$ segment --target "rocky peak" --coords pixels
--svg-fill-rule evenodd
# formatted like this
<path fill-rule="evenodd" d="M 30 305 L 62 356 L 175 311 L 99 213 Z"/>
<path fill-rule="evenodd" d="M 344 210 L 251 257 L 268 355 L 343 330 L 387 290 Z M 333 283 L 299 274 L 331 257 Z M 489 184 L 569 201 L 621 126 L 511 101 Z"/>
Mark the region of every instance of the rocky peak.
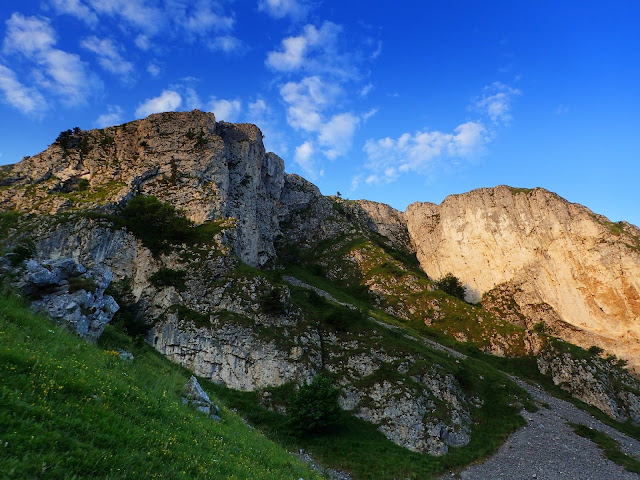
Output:
<path fill-rule="evenodd" d="M 540 188 L 530 190 L 499 186 L 447 197 L 441 205 L 414 203 L 407 208 L 406 215 L 409 234 L 416 248 L 418 258 L 424 271 L 433 278 L 438 278 L 450 272 L 459 277 L 467 289 L 467 299 L 476 302 L 500 285 L 511 284 L 517 293 L 513 298 L 522 311 L 537 312 L 550 309 L 564 322 L 590 335 L 568 339 L 577 343 L 600 344 L 614 353 L 628 360 L 633 367 L 640 368 L 640 240 L 637 227 L 624 223 L 614 223 L 583 206 L 568 202 L 555 194 Z M 530 319 L 535 323 L 545 319 L 538 317 Z"/>
<path fill-rule="evenodd" d="M 284 183 L 284 162 L 275 154 L 265 152 L 260 131 L 255 125 L 216 122 L 213 114 L 195 110 L 190 112 L 172 112 L 157 114 L 122 125 L 98 130 L 65 132 L 44 152 L 24 159 L 3 174 L 3 184 L 14 187 L 0 192 L 0 208 L 50 214 L 81 209 L 100 209 L 112 212 L 135 195 L 152 195 L 183 210 L 193 222 L 202 223 L 221 217 L 233 217 L 237 226 L 230 237 L 237 254 L 246 263 L 256 266 L 262 265 L 275 256 L 273 241 L 279 232 L 276 204 L 279 200 Z"/>

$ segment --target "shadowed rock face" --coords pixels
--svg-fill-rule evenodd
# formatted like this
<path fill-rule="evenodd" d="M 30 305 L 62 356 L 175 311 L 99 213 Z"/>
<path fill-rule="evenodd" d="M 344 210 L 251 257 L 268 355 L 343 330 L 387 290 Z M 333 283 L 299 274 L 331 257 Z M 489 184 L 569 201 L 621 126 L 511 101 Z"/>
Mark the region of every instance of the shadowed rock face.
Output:
<path fill-rule="evenodd" d="M 413 203 L 406 211 L 408 229 L 422 267 L 430 277 L 438 278 L 450 272 L 460 278 L 467 288 L 467 300 L 474 301 L 493 302 L 495 294 L 511 289 L 513 304 L 528 323 L 560 320 L 569 325 L 558 332 L 568 340 L 586 346 L 598 344 L 626 360 L 637 370 L 640 366 L 640 229 L 627 223 L 614 223 L 582 206 L 570 203 L 556 195 L 543 189 L 527 190 L 501 186 L 448 197 L 439 205 L 427 203 Z"/>

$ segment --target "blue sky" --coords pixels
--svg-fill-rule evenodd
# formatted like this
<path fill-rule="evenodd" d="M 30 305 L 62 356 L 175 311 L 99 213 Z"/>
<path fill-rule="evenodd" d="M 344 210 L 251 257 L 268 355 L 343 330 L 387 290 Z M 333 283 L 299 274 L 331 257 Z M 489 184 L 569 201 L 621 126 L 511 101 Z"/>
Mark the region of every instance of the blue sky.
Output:
<path fill-rule="evenodd" d="M 377 2 L 354 0 L 339 2 L 303 0 L 3 0 L 0 5 L 0 164 L 12 163 L 45 149 L 61 131 L 77 126 L 87 129 L 122 123 L 159 111 L 200 109 L 214 112 L 218 120 L 255 123 L 264 131 L 266 147 L 284 158 L 287 172 L 300 174 L 318 185 L 324 193 L 382 201 L 402 210 L 413 201 L 441 202 L 446 195 L 486 186 L 544 187 L 618 221 L 640 222 L 640 1 L 530 1 Z"/>

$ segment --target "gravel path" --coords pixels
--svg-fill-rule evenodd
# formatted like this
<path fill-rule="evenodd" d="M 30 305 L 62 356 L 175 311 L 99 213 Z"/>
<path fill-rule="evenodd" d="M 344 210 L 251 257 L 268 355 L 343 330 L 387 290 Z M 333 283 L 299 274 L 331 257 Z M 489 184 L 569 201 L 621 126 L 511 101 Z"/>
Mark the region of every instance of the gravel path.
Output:
<path fill-rule="evenodd" d="M 618 442 L 621 451 L 640 460 L 640 443 L 610 427 L 569 403 L 554 397 L 537 387 L 515 380 L 532 395 L 540 408 L 538 412 L 532 413 L 524 411 L 523 415 L 527 421 L 527 425 L 511 435 L 495 454 L 481 464 L 473 465 L 458 473 L 447 475 L 442 479 L 488 480 L 506 479 L 515 480 L 526 479 L 553 480 L 639 480 L 640 475 L 629 472 L 622 467 L 604 457 L 601 449 L 594 443 L 574 433 L 567 422 L 578 423 L 602 431 Z"/>

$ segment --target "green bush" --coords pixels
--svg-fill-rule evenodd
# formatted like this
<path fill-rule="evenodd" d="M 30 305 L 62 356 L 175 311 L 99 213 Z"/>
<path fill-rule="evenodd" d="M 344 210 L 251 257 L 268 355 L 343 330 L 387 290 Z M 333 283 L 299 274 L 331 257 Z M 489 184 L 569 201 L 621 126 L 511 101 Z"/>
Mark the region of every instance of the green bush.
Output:
<path fill-rule="evenodd" d="M 191 235 L 192 222 L 185 217 L 170 204 L 159 201 L 156 197 L 139 195 L 133 198 L 122 211 L 121 216 L 127 229 L 137 237 L 155 254 L 161 253 L 169 250 L 171 244 L 185 243 Z"/>
<path fill-rule="evenodd" d="M 28 240 L 17 245 L 10 250 L 7 254 L 8 259 L 12 266 L 17 266 L 25 260 L 32 258 L 36 252 L 36 248 L 32 241 Z"/>
<path fill-rule="evenodd" d="M 341 409 L 338 402 L 340 391 L 334 386 L 329 378 L 319 375 L 309 384 L 305 383 L 300 387 L 291 400 L 289 410 L 289 422 L 295 430 L 303 434 L 320 434 L 329 431 L 337 425 L 341 417 Z"/>
<path fill-rule="evenodd" d="M 263 313 L 270 315 L 277 315 L 285 313 L 286 311 L 285 305 L 282 300 L 282 292 L 280 288 L 274 288 L 268 293 L 260 297 L 260 308 Z"/>
<path fill-rule="evenodd" d="M 444 277 L 436 281 L 437 288 L 454 297 L 464 300 L 465 294 L 465 288 L 459 279 L 451 273 L 447 273 Z"/>
<path fill-rule="evenodd" d="M 186 273 L 185 271 L 162 267 L 149 278 L 152 284 L 157 287 L 167 287 L 171 286 L 175 287 L 177 291 L 182 291 L 186 289 L 185 281 Z"/>
<path fill-rule="evenodd" d="M 131 278 L 123 278 L 122 280 L 111 283 L 106 290 L 105 294 L 112 296 L 120 308 L 114 315 L 112 323 L 119 327 L 132 337 L 143 338 L 152 326 L 139 317 L 138 312 L 138 306 L 133 293 Z"/>
<path fill-rule="evenodd" d="M 599 355 L 605 351 L 600 347 L 595 345 L 593 345 L 588 348 L 588 352 L 592 354 L 593 355 Z"/>

